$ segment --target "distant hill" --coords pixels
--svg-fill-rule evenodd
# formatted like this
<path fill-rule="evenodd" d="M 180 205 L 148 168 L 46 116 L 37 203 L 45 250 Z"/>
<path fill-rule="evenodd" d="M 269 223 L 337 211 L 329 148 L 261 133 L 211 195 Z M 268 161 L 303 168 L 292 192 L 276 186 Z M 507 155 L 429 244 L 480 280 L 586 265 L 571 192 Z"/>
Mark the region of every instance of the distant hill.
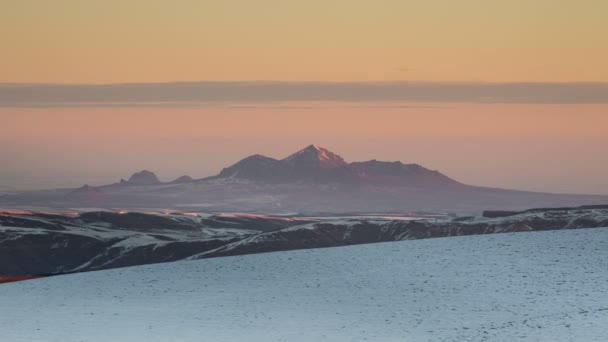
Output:
<path fill-rule="evenodd" d="M 90 186 L 86 184 L 85 185 L 66 194 L 66 198 L 73 200 L 84 201 L 99 201 L 106 200 L 109 196 L 107 192 L 104 191 L 97 187 Z"/>
<path fill-rule="evenodd" d="M 127 183 L 131 185 L 148 185 L 159 184 L 160 182 L 156 175 L 152 172 L 147 170 L 142 170 L 142 171 L 134 173 L 129 179 Z"/>

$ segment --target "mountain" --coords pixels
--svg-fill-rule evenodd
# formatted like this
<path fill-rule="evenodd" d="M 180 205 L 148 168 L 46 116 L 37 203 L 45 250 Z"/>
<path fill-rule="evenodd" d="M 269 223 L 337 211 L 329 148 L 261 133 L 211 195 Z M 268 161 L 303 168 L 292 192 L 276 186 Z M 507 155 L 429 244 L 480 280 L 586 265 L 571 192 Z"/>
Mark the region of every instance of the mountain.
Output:
<path fill-rule="evenodd" d="M 147 170 L 143 170 L 135 173 L 125 182 L 129 185 L 152 185 L 159 184 L 161 183 L 157 177 L 153 172 Z"/>
<path fill-rule="evenodd" d="M 189 183 L 194 181 L 195 180 L 191 177 L 187 175 L 182 175 L 184 176 L 181 176 L 172 181 L 171 183 Z"/>
<path fill-rule="evenodd" d="M 324 148 L 315 145 L 311 145 L 283 159 L 279 160 L 261 155 L 254 155 L 246 158 L 229 167 L 222 170 L 216 178 L 233 178 L 274 183 L 297 182 L 331 183 L 369 185 L 405 185 L 413 187 L 433 187 L 445 185 L 456 186 L 461 184 L 436 171 L 432 171 L 417 164 L 404 164 L 400 162 L 380 162 L 375 160 L 363 162 L 346 163 L 342 157 Z"/>
<path fill-rule="evenodd" d="M 319 182 L 334 181 L 341 180 L 340 176 L 346 175 L 350 173 L 347 163 L 339 156 L 326 149 L 313 145 L 311 145 L 283 159 L 279 160 L 258 154 L 250 156 L 221 171 L 217 178 L 234 178 L 275 183 L 306 181 L 315 181 Z"/>
<path fill-rule="evenodd" d="M 107 199 L 108 193 L 104 191 L 97 187 L 95 187 L 85 184 L 85 185 L 66 194 L 66 198 L 73 200 L 86 201 L 101 201 Z"/>
<path fill-rule="evenodd" d="M 349 165 L 353 178 L 360 182 L 364 183 L 384 185 L 400 185 L 412 187 L 456 187 L 464 185 L 434 170 L 430 170 L 417 164 L 404 164 L 401 162 L 385 162 L 372 160 L 365 162 L 354 162 Z"/>
<path fill-rule="evenodd" d="M 294 169 L 309 169 L 313 170 L 320 169 L 327 169 L 343 167 L 348 165 L 342 157 L 324 148 L 314 145 L 309 145 L 309 146 L 283 159 L 282 162 Z"/>
<path fill-rule="evenodd" d="M 310 145 L 280 160 L 259 154 L 249 156 L 222 170 L 217 175 L 200 179 L 183 176 L 171 182 L 161 182 L 153 172 L 146 170 L 135 173 L 127 180 L 99 187 L 108 196 L 100 196 L 93 207 L 134 209 L 149 208 L 166 208 L 213 212 L 253 212 L 273 214 L 292 213 L 386 213 L 422 211 L 431 212 L 479 212 L 483 210 L 520 210 L 532 207 L 555 207 L 608 204 L 608 196 L 595 195 L 557 194 L 510 190 L 464 184 L 441 173 L 418 164 L 372 160 L 368 161 L 348 162 L 337 154 L 316 145 Z M 63 189 L 9 193 L 0 195 L 0 207 L 12 208 L 27 206 L 61 208 L 81 208 L 85 198 L 96 197 L 96 189 Z"/>
<path fill-rule="evenodd" d="M 304 182 L 322 184 L 332 183 L 337 184 L 363 185 L 423 187 L 457 186 L 462 184 L 436 171 L 428 169 L 418 164 L 404 164 L 400 162 L 385 162 L 374 160 L 363 162 L 348 163 L 339 155 L 319 146 L 312 144 L 280 160 L 259 154 L 251 155 L 224 169 L 217 175 L 206 179 L 238 179 L 278 184 L 287 183 L 299 183 Z M 127 185 L 155 185 L 162 184 L 154 173 L 147 170 L 143 170 L 132 175 L 127 182 L 123 180 L 120 184 Z M 189 176 L 182 176 L 169 183 L 190 183 L 196 181 Z"/>
<path fill-rule="evenodd" d="M 286 170 L 284 170 L 285 165 L 276 159 L 257 154 L 243 159 L 231 166 L 223 169 L 219 174 L 212 178 L 236 178 L 256 180 L 285 180 L 284 176 Z"/>
<path fill-rule="evenodd" d="M 281 160 L 281 163 L 284 164 L 287 171 L 287 178 L 296 181 L 301 180 L 322 181 L 338 181 L 350 174 L 347 163 L 339 156 L 326 149 L 313 145 L 311 145 Z"/>

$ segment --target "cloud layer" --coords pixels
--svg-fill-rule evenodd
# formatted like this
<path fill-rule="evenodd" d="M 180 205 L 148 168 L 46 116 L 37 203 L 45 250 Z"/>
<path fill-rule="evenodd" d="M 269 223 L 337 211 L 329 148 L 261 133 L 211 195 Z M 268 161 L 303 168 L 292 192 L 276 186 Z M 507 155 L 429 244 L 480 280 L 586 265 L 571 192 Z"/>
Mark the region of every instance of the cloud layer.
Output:
<path fill-rule="evenodd" d="M 312 101 L 361 102 L 389 101 L 410 102 L 462 102 L 487 103 L 563 104 L 608 103 L 608 83 L 494 83 L 472 82 L 288 82 L 263 81 L 249 81 L 245 82 L 193 82 L 90 85 L 40 84 L 0 84 L 0 107 L 72 107 L 77 106 L 90 107 L 124 107 L 135 106 L 166 107 L 197 106 L 228 104 L 283 102 L 294 101 L 303 102 Z"/>

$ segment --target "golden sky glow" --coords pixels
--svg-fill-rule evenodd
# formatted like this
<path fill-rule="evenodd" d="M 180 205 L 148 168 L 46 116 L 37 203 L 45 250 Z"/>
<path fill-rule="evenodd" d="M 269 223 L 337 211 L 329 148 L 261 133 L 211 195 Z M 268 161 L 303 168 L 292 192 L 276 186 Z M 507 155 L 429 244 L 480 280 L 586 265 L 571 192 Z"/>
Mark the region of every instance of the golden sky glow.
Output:
<path fill-rule="evenodd" d="M 402 80 L 467 81 L 608 81 L 608 0 L 529 0 L 493 1 L 481 0 L 441 1 L 367 0 L 313 0 L 301 1 L 279 0 L 228 0 L 206 1 L 116 0 L 94 1 L 70 0 L 10 0 L 3 2 L 0 14 L 0 40 L 1 44 L 0 82 L 108 83 L 213 80 L 301 80 L 339 81 Z"/>
<path fill-rule="evenodd" d="M 52 187 L 110 183 L 146 167 L 168 180 L 186 173 L 194 177 L 208 176 L 247 155 L 259 152 L 280 158 L 311 143 L 327 147 L 350 161 L 377 159 L 421 163 L 466 183 L 528 190 L 608 194 L 608 35 L 608 0 L 69 0 L 3 0 L 0 6 L 0 127 L 0 189 Z M 227 83 L 106 85 L 110 83 L 146 83 L 175 81 L 237 81 Z M 76 86 L 28 86 L 4 83 L 68 83 Z M 274 80 L 286 82 L 237 82 L 253 80 Z M 368 82 L 397 80 L 430 82 Z M 138 101 L 141 107 L 125 108 Z M 314 87 L 305 81 L 320 81 Z"/>
<path fill-rule="evenodd" d="M 34 188 L 109 184 L 144 168 L 152 170 L 167 181 L 186 174 L 199 178 L 216 174 L 222 169 L 251 154 L 260 153 L 273 157 L 282 158 L 312 143 L 329 148 L 349 161 L 380 160 L 414 162 L 442 172 L 460 181 L 472 184 L 541 191 L 608 194 L 608 115 L 608 104 L 586 105 L 472 104 L 454 103 L 432 104 L 416 106 L 392 104 L 382 107 L 375 103 L 309 103 L 285 105 L 267 104 L 248 107 L 173 108 L 0 108 L 3 132 L 0 136 L 0 160 L 7 161 L 0 169 L 0 187 Z"/>

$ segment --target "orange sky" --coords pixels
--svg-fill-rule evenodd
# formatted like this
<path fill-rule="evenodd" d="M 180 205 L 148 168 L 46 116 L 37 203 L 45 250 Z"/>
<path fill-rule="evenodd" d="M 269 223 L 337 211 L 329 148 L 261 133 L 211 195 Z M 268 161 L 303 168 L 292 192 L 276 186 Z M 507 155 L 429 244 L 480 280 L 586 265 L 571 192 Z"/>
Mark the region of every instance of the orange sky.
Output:
<path fill-rule="evenodd" d="M 411 80 L 508 82 L 513 81 L 608 81 L 608 2 L 604 0 L 515 0 L 505 1 L 470 0 L 416 1 L 390 0 L 317 0 L 298 1 L 268 0 L 195 1 L 191 0 L 116 0 L 94 1 L 68 0 L 21 0 L 4 2 L 0 13 L 2 62 L 0 66 L 0 82 L 112 83 L 217 80 L 306 80 L 329 81 Z"/>
<path fill-rule="evenodd" d="M 250 154 L 259 153 L 281 158 L 311 143 L 326 147 L 350 161 L 377 159 L 419 163 L 432 169 L 437 169 L 458 180 L 472 184 L 544 191 L 608 194 L 608 155 L 605 150 L 608 145 L 608 105 L 518 105 L 449 103 L 439 104 L 393 104 L 380 108 L 377 103 L 306 103 L 289 105 L 261 104 L 246 108 L 220 106 L 208 108 L 140 108 L 0 109 L 0 117 L 3 123 L 0 154 L 3 166 L 0 170 L 0 188 L 21 187 L 79 186 L 85 183 L 99 184 L 110 183 L 146 167 L 167 180 L 185 174 L 197 177 L 213 175 L 225 167 Z"/>
<path fill-rule="evenodd" d="M 311 143 L 327 147 L 351 161 L 375 158 L 420 163 L 467 183 L 543 191 L 600 193 L 608 194 L 608 94 L 608 0 L 522 0 L 500 1 L 474 0 L 310 0 L 306 1 L 260 0 L 203 1 L 187 0 L 116 0 L 94 1 L 70 0 L 21 0 L 4 2 L 0 14 L 0 188 L 31 188 L 110 183 L 144 167 L 154 170 L 165 180 L 187 173 L 195 177 L 209 176 L 250 153 L 261 153 L 280 158 Z M 302 90 L 302 81 L 339 82 L 328 98 L 335 100 L 346 94 L 343 103 L 319 103 L 325 94 L 322 86 L 306 103 L 282 103 L 285 89 L 275 85 L 267 102 L 248 104 L 247 91 L 237 94 L 230 88 L 200 107 L 184 108 L 184 102 L 165 108 L 150 104 L 167 91 L 168 86 L 126 90 L 121 86 L 104 86 L 108 83 L 194 81 L 245 81 L 249 80 L 293 81 L 290 95 Z M 5 83 L 54 83 L 85 84 L 67 92 L 54 88 L 19 96 Z M 374 84 L 358 84 L 359 81 L 433 81 L 406 87 L 393 99 Z M 147 103 L 141 107 L 125 108 L 115 96 L 104 102 L 105 91 L 132 99 L 145 92 Z M 495 94 L 511 85 L 494 87 L 483 82 L 545 82 L 528 95 L 529 85 L 516 84 L 514 91 Z M 92 98 L 103 100 L 89 107 L 69 108 L 78 99 L 90 99 L 90 84 L 104 84 Z M 352 93 L 352 87 L 368 90 L 377 103 L 364 103 Z M 189 92 L 201 98 L 214 92 L 195 84 Z M 395 103 L 387 100 L 436 101 L 436 103 Z M 471 90 L 452 82 L 466 82 L 479 90 Z M 225 104 L 223 98 L 232 95 L 242 96 Z M 575 86 L 566 82 L 595 82 Z M 179 91 L 168 98 L 180 99 Z M 409 99 L 409 92 L 422 94 Z M 456 100 L 453 94 L 466 93 Z"/>

